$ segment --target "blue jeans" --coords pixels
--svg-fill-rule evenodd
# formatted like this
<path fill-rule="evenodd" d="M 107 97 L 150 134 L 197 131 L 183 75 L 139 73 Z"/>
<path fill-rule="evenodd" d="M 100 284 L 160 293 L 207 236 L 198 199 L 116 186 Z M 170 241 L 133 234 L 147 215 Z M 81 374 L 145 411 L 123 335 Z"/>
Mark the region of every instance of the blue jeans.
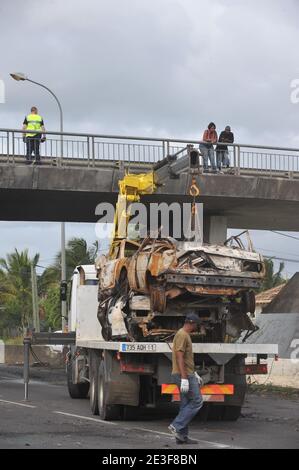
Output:
<path fill-rule="evenodd" d="M 198 412 L 201 408 L 203 404 L 203 399 L 200 391 L 198 382 L 194 374 L 188 375 L 189 387 L 189 391 L 186 395 L 181 393 L 180 410 L 177 416 L 171 424 L 175 427 L 176 431 L 180 434 L 185 438 L 188 436 L 188 425 L 192 419 Z M 173 374 L 172 378 L 175 384 L 180 388 L 181 382 L 181 376 L 178 374 Z"/>
<path fill-rule="evenodd" d="M 220 171 L 223 164 L 224 167 L 229 167 L 230 163 L 229 158 L 229 154 L 228 150 L 217 150 L 216 153 L 217 167 Z"/>
<path fill-rule="evenodd" d="M 33 152 L 36 160 L 36 161 L 40 161 L 40 148 L 41 136 L 29 136 L 27 137 L 26 138 L 26 158 L 27 162 L 33 161 L 32 160 L 32 154 Z"/>
<path fill-rule="evenodd" d="M 208 165 L 209 159 L 211 164 L 212 170 L 216 171 L 215 156 L 214 150 L 213 146 L 209 147 L 206 146 L 201 144 L 200 147 L 199 147 L 203 157 L 203 164 L 204 170 L 207 170 L 208 169 Z"/>

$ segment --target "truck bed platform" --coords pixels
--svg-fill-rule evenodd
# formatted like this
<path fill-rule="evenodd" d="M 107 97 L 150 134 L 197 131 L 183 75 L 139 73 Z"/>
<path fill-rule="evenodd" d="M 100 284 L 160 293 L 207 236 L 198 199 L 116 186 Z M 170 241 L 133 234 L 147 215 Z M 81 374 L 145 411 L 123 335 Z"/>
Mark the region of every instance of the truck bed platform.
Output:
<path fill-rule="evenodd" d="M 257 344 L 235 343 L 193 343 L 193 352 L 196 354 L 234 354 L 255 355 L 257 354 L 278 355 L 278 344 Z M 82 340 L 77 340 L 75 344 L 79 347 L 104 350 L 112 350 L 121 352 L 140 353 L 170 353 L 172 350 L 172 343 L 154 342 L 116 342 L 89 340 L 86 339 Z"/>

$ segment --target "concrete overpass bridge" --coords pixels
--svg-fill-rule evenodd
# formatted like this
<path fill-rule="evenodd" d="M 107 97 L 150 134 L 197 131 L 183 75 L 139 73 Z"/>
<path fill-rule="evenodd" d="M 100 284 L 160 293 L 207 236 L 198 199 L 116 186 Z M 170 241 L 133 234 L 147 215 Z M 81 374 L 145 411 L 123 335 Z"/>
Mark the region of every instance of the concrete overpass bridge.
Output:
<path fill-rule="evenodd" d="M 95 208 L 99 202 L 115 202 L 118 190 L 118 181 L 123 175 L 126 168 L 132 171 L 146 171 L 169 155 L 177 154 L 176 161 L 172 160 L 158 173 L 163 174 L 163 183 L 155 194 L 143 198 L 144 202 L 166 202 L 190 200 L 188 194 L 191 182 L 190 168 L 182 164 L 184 157 L 184 150 L 189 143 L 198 149 L 198 142 L 181 140 L 83 134 L 57 133 L 48 132 L 46 142 L 41 144 L 42 158 L 42 166 L 25 165 L 25 145 L 22 138 L 22 132 L 18 130 L 0 129 L 0 220 L 37 221 L 96 222 Z M 201 193 L 198 200 L 204 204 L 206 238 L 212 241 L 219 241 L 225 237 L 226 229 L 231 228 L 299 231 L 299 149 L 235 144 L 229 146 L 231 165 L 231 174 L 202 174 L 202 162 L 200 156 L 197 180 Z M 172 165 L 176 166 L 177 177 L 173 178 Z"/>

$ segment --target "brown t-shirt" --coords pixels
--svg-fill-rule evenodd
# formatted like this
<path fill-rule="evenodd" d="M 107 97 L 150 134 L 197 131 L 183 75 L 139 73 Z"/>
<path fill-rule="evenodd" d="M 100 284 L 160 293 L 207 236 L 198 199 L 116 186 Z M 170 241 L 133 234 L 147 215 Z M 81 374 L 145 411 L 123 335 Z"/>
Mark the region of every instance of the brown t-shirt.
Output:
<path fill-rule="evenodd" d="M 184 352 L 184 362 L 187 374 L 193 374 L 195 369 L 194 364 L 194 357 L 192 349 L 192 343 L 190 335 L 182 328 L 176 333 L 173 341 L 172 356 L 172 374 L 180 374 L 180 372 L 177 361 L 176 354 L 174 354 L 178 351 Z"/>

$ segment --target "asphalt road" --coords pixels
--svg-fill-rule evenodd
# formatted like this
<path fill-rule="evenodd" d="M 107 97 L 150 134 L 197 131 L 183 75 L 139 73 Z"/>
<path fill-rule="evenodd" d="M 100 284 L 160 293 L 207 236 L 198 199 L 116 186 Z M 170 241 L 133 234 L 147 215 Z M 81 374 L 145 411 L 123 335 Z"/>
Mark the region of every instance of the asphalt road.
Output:
<path fill-rule="evenodd" d="M 256 395 L 248 395 L 242 417 L 236 422 L 204 422 L 197 420 L 192 423 L 190 429 L 190 436 L 199 440 L 199 444 L 190 446 L 177 446 L 167 428 L 170 421 L 169 417 L 154 416 L 142 417 L 137 421 L 104 422 L 91 414 L 88 399 L 72 400 L 68 395 L 62 372 L 44 371 L 32 371 L 32 379 L 30 383 L 30 402 L 23 401 L 24 387 L 20 375 L 22 369 L 0 366 L 0 449 L 25 448 L 56 449 L 62 448 L 83 449 L 130 449 L 134 448 L 145 449 L 193 449 L 262 448 L 272 449 L 285 448 L 299 448 L 299 399 L 283 399 L 276 397 L 263 397 Z"/>

